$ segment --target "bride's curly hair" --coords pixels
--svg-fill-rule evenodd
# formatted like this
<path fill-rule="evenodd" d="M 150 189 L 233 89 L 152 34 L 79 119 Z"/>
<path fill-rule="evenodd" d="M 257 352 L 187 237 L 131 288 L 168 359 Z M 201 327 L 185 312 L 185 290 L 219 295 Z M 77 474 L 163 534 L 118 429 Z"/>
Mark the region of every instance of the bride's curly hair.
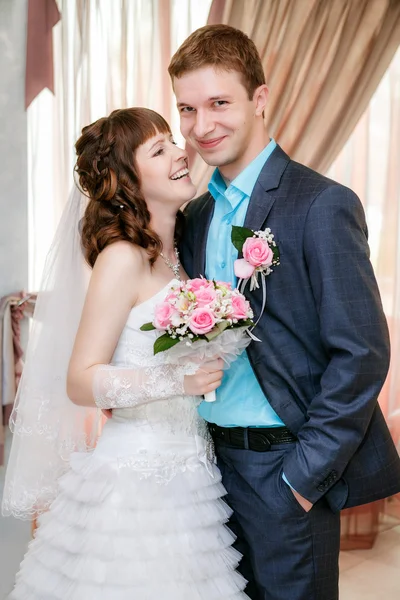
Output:
<path fill-rule="evenodd" d="M 92 268 L 100 252 L 107 246 L 119 240 L 129 241 L 146 249 L 149 256 L 150 265 L 154 263 L 162 250 L 161 238 L 150 227 L 151 216 L 140 188 L 140 178 L 134 155 L 139 146 L 158 133 L 171 133 L 168 123 L 157 113 L 147 108 L 131 108 L 112 111 L 109 117 L 102 118 L 82 129 L 82 134 L 75 144 L 77 159 L 75 168 L 81 190 L 90 197 L 83 219 L 81 233 L 83 250 L 88 263 Z M 183 226 L 183 214 L 178 210 L 175 237 L 178 242 Z"/>

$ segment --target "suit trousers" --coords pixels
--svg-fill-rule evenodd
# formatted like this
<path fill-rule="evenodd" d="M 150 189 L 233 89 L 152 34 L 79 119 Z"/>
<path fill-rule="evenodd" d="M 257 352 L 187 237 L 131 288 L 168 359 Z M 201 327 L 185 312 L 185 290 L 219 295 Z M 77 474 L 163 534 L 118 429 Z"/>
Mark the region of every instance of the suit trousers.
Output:
<path fill-rule="evenodd" d="M 235 448 L 217 440 L 216 447 L 218 462 L 224 484 L 228 494 L 225 499 L 234 511 L 229 526 L 237 536 L 236 547 L 243 555 L 239 570 L 248 581 L 246 592 L 252 600 L 338 600 L 338 590 L 340 534 L 340 513 L 333 513 L 324 498 L 317 502 L 307 514 L 295 498 L 290 488 L 282 478 L 284 455 L 293 449 L 293 444 L 272 445 L 270 451 L 260 452 Z"/>

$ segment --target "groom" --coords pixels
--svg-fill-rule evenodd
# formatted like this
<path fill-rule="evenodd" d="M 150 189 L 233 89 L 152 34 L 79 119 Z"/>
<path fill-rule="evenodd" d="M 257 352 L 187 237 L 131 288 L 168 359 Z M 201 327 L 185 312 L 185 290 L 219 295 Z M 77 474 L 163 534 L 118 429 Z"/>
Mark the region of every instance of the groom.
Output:
<path fill-rule="evenodd" d="M 206 26 L 191 34 L 172 58 L 169 70 L 179 109 L 182 135 L 209 165 L 217 167 L 208 186 L 209 192 L 191 202 L 186 209 L 187 226 L 180 254 L 189 277 L 203 276 L 235 283 L 234 262 L 238 254 L 231 242 L 232 224 L 256 231 L 270 228 L 280 251 L 280 263 L 266 279 L 266 307 L 254 332 L 259 337 L 225 374 L 215 404 L 201 403 L 200 414 L 209 422 L 234 519 L 230 525 L 238 536 L 237 547 L 245 555 L 240 569 L 249 581 L 247 592 L 254 600 L 334 600 L 338 599 L 339 510 L 366 503 L 400 492 L 400 461 L 377 401 L 389 366 L 389 338 L 375 277 L 370 263 L 365 218 L 361 203 L 352 191 L 291 160 L 267 132 L 263 118 L 268 92 L 259 55 L 252 41 L 243 32 L 224 25 Z M 263 287 L 250 292 L 248 285 L 245 292 L 257 319 L 263 307 Z"/>

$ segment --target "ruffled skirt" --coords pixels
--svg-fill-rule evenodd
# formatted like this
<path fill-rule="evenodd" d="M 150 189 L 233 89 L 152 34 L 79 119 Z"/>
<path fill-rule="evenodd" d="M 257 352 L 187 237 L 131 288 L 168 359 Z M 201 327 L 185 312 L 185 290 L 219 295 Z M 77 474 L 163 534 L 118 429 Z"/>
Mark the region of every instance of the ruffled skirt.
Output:
<path fill-rule="evenodd" d="M 60 480 L 60 493 L 48 512 L 39 517 L 39 526 L 21 565 L 14 589 L 9 598 L 15 600 L 242 600 L 249 598 L 243 593 L 246 581 L 235 571 L 241 555 L 231 547 L 234 537 L 225 525 L 231 511 L 221 498 L 225 493 L 218 468 L 206 460 L 199 439 L 156 432 L 146 429 L 139 430 L 133 423 L 118 423 L 111 420 L 106 425 L 96 449 L 91 453 L 72 454 L 70 469 Z"/>

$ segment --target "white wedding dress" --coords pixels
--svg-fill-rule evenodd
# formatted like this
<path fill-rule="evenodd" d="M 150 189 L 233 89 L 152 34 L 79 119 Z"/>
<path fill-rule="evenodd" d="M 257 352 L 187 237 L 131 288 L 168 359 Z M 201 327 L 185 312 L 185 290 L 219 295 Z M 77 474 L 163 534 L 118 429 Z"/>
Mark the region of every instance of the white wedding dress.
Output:
<path fill-rule="evenodd" d="M 198 397 L 181 396 L 168 398 L 133 408 L 114 409 L 112 419 L 107 421 L 95 450 L 88 453 L 73 453 L 69 471 L 59 479 L 59 494 L 48 511 L 39 517 L 39 526 L 22 563 L 10 600 L 242 600 L 249 598 L 243 591 L 246 582 L 235 569 L 241 555 L 231 547 L 234 537 L 225 525 L 231 511 L 221 498 L 225 494 L 220 473 L 212 458 L 212 447 L 205 424 L 197 414 Z M 163 353 L 153 356 L 153 345 L 156 333 L 139 331 L 141 325 L 152 320 L 154 307 L 166 293 L 166 287 L 149 300 L 132 309 L 111 363 L 123 367 L 160 366 L 165 360 Z"/>

